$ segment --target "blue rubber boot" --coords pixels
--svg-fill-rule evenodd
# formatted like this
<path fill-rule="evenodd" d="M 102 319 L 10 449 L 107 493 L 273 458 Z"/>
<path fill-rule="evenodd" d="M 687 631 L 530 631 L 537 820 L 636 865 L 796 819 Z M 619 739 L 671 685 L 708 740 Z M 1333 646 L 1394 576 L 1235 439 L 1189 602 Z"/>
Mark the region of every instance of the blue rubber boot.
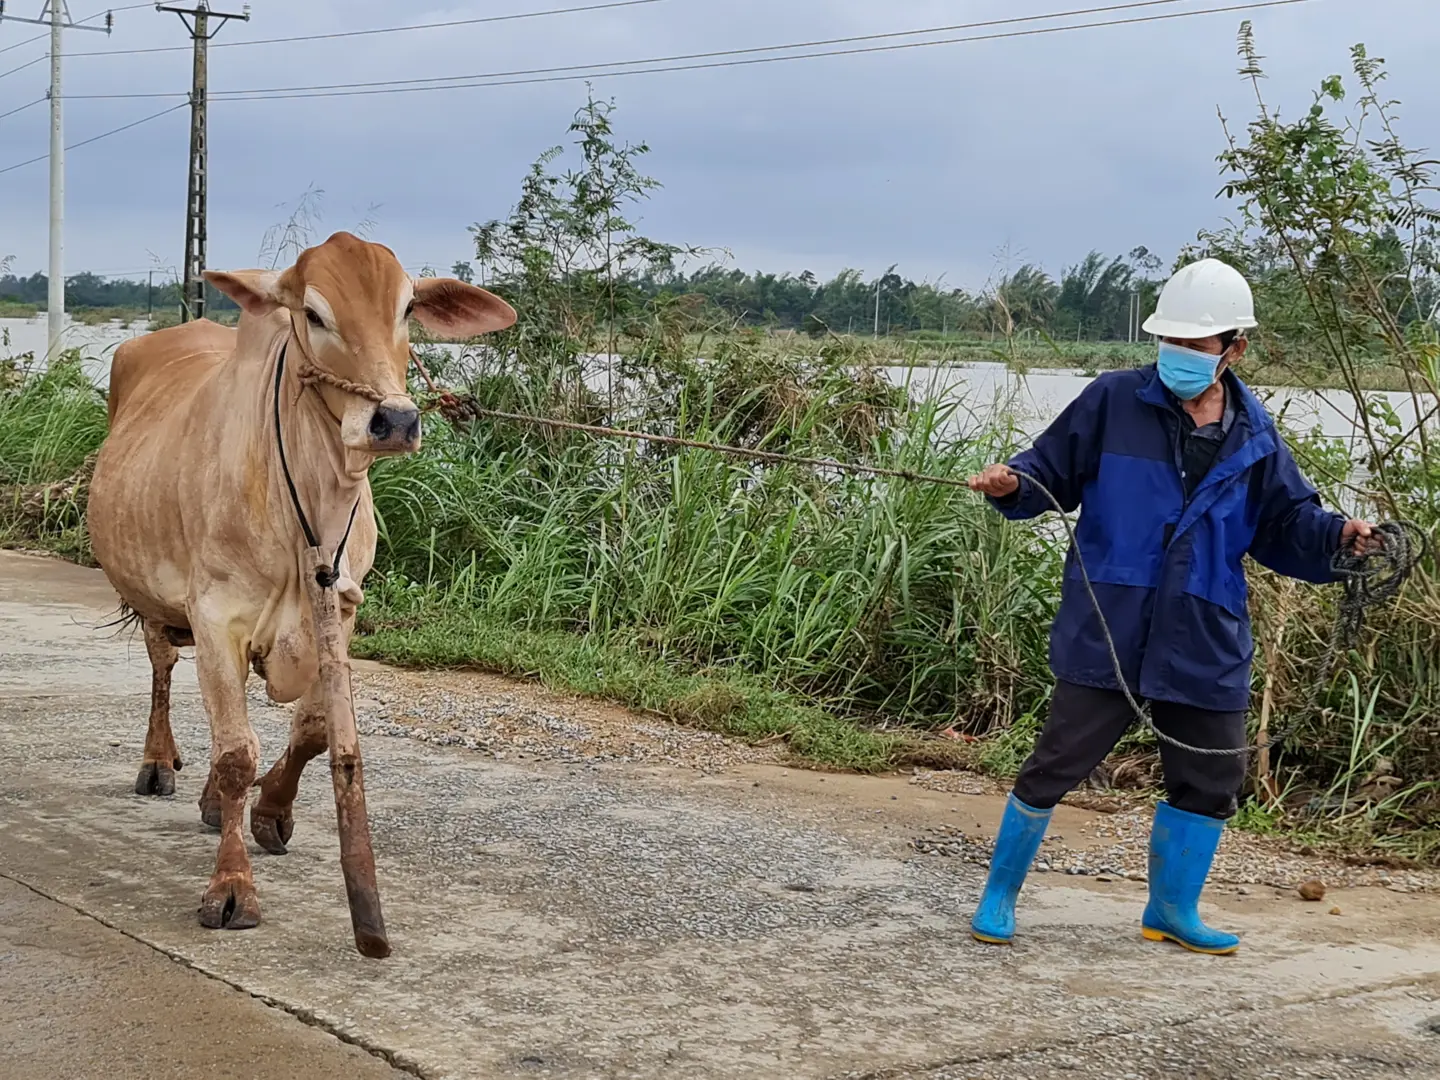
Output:
<path fill-rule="evenodd" d="M 1053 811 L 1035 809 L 1022 802 L 1011 793 L 997 837 L 986 887 L 971 923 L 972 936 L 983 943 L 1010 944 L 1015 928 L 1015 903 L 1050 821 Z"/>
<path fill-rule="evenodd" d="M 1181 811 L 1162 801 L 1156 809 L 1149 845 L 1149 902 L 1142 918 L 1142 934 L 1149 941 L 1172 941 L 1194 952 L 1216 955 L 1232 954 L 1240 946 L 1237 935 L 1209 928 L 1198 915 L 1197 904 L 1225 826 L 1222 820 Z"/>

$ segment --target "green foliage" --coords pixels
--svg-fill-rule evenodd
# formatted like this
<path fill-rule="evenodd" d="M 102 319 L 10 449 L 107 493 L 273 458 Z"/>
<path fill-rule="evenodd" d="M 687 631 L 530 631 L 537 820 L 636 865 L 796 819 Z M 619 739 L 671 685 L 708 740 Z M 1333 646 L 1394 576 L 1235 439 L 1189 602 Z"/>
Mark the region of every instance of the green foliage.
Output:
<path fill-rule="evenodd" d="M 1222 229 L 1204 232 L 1183 258 L 1212 253 L 1240 267 L 1254 283 L 1261 325 L 1256 347 L 1261 357 L 1342 385 L 1360 422 L 1360 452 L 1316 434 L 1290 437 L 1291 447 L 1331 502 L 1368 515 L 1409 518 L 1430 531 L 1438 523 L 1435 407 L 1439 350 L 1434 314 L 1440 297 L 1433 163 L 1405 146 L 1398 137 L 1396 103 L 1382 98 L 1383 65 L 1358 44 L 1351 50 L 1351 70 L 1360 92 L 1348 115 L 1336 116 L 1349 100 L 1342 77 L 1325 77 L 1306 112 L 1289 123 L 1267 105 L 1260 90 L 1264 74 L 1249 23 L 1239 33 L 1240 73 L 1254 88 L 1258 110 L 1241 136 L 1226 126 L 1227 148 L 1219 155 L 1226 195 L 1239 201 L 1239 217 Z M 1440 639 L 1440 601 L 1432 555 L 1392 610 L 1371 614 L 1373 636 L 1347 656 L 1329 686 L 1312 695 L 1313 660 L 1333 619 L 1333 596 L 1307 589 L 1294 598 L 1269 574 L 1257 574 L 1252 602 L 1267 635 L 1282 635 L 1286 646 L 1258 666 L 1269 677 L 1279 726 L 1299 723 L 1281 766 L 1297 804 L 1331 824 L 1375 829 L 1440 823 L 1433 717 L 1440 714 L 1440 668 L 1435 661 L 1435 642 Z M 1420 422 L 1408 421 L 1370 388 L 1380 367 L 1397 374 Z M 1307 782 L 1330 778 L 1318 794 Z"/>
<path fill-rule="evenodd" d="M 67 311 L 79 321 L 97 322 L 112 319 L 127 321 L 152 308 L 157 312 L 180 309 L 181 286 L 167 272 L 167 279 L 155 281 L 152 291 L 148 279 L 106 278 L 87 272 L 68 276 L 65 281 Z M 48 302 L 48 275 L 38 272 L 26 277 L 18 277 L 12 274 L 0 274 L 0 303 L 27 314 L 44 310 Z M 207 303 L 216 311 L 239 311 L 228 297 L 207 285 Z"/>
<path fill-rule="evenodd" d="M 1002 724 L 1045 692 L 1044 639 L 1057 597 L 1059 551 L 1005 524 L 967 492 L 951 488 L 822 475 L 813 469 L 755 467 L 700 451 L 656 452 L 604 442 L 479 425 L 465 435 L 428 431 L 429 453 L 378 469 L 373 484 L 386 542 L 382 573 L 441 589 L 447 602 L 518 627 L 623 637 L 687 669 L 740 668 L 837 711 L 891 723 L 949 726 L 957 720 L 974 731 Z M 966 443 L 939 434 L 946 416 L 933 404 L 906 412 L 894 427 L 845 392 L 855 381 L 836 368 L 812 373 L 792 386 L 786 409 L 773 411 L 747 395 L 722 414 L 716 407 L 727 381 L 724 363 L 716 363 L 706 378 L 685 379 L 665 406 L 652 402 L 653 416 L 668 415 L 677 434 L 736 445 L 773 446 L 956 477 L 1005 452 L 1008 432 L 1002 427 Z M 476 380 L 487 407 L 540 396 L 535 390 L 491 378 Z"/>
<path fill-rule="evenodd" d="M 1287 342 L 1308 342 L 1299 360 L 1336 374 L 1354 402 L 1366 448 L 1363 465 L 1377 485 L 1373 501 L 1382 512 L 1416 518 L 1428 526 L 1440 519 L 1440 467 L 1432 447 L 1434 424 L 1405 425 L 1387 402 L 1369 391 L 1365 375 L 1382 363 L 1398 368 L 1418 417 L 1430 417 L 1440 381 L 1440 332 L 1434 315 L 1440 303 L 1440 248 L 1432 162 L 1404 146 L 1397 133 L 1397 103 L 1381 97 L 1384 67 L 1359 44 L 1351 50 L 1351 70 L 1361 92 L 1352 113 L 1337 122 L 1331 112 L 1348 100 L 1341 76 L 1325 77 L 1305 114 L 1289 124 L 1267 105 L 1261 92 L 1262 64 L 1248 21 L 1240 31 L 1241 75 L 1254 86 L 1258 110 L 1242 139 L 1227 128 L 1228 148 L 1218 157 L 1226 177 L 1223 194 L 1239 200 L 1239 219 L 1222 230 L 1200 233 L 1200 244 L 1183 256 L 1214 253 L 1233 262 L 1250 276 L 1260 297 L 1261 353 L 1294 359 Z"/>
<path fill-rule="evenodd" d="M 573 364 L 593 340 L 608 338 L 614 347 L 615 336 L 647 328 L 635 325 L 654 313 L 642 294 L 641 280 L 670 271 L 677 256 L 697 252 L 640 236 L 625 215 L 626 206 L 646 198 L 658 183 L 640 173 L 637 163 L 649 147 L 616 143 L 611 120 L 614 105 L 590 99 L 576 115 L 569 129 L 581 157 L 580 168 L 557 174 L 548 169 L 564 152 L 558 145 L 543 153 L 522 181 L 521 196 L 508 218 L 472 226 L 476 255 L 485 272 L 486 284 L 502 292 L 517 310 L 517 324 L 490 342 L 498 350 L 522 349 L 544 355 L 547 361 Z"/>
<path fill-rule="evenodd" d="M 874 334 L 878 324 L 879 336 L 929 334 L 944 338 L 1043 331 L 1063 341 L 1127 341 L 1130 336 L 1132 294 L 1139 294 L 1143 309 L 1152 309 L 1160 282 L 1153 278 L 1160 265 L 1142 246 L 1123 258 L 1107 259 L 1096 251 L 1064 271 L 1058 284 L 1040 268 L 1027 264 L 1003 276 L 992 288 L 978 293 L 904 278 L 892 268 L 868 282 L 857 269 L 846 269 L 826 282 L 807 271 L 798 274 L 749 273 L 712 264 L 687 274 L 676 271 L 650 273 L 637 284 L 648 297 L 688 297 L 705 305 L 717 322 L 721 317 L 735 324 L 802 331 L 807 334 Z"/>
<path fill-rule="evenodd" d="M 44 372 L 33 372 L 30 358 L 0 362 L 0 486 L 44 484 L 70 476 L 101 443 L 107 428 L 105 398 L 82 369 L 79 352 L 69 350 Z"/>
<path fill-rule="evenodd" d="M 44 547 L 83 562 L 89 560 L 88 538 L 83 525 L 87 459 L 98 449 L 107 428 L 106 401 L 82 369 L 78 352 L 65 352 L 47 371 L 36 373 L 27 361 L 0 360 L 0 544 L 24 543 Z"/>

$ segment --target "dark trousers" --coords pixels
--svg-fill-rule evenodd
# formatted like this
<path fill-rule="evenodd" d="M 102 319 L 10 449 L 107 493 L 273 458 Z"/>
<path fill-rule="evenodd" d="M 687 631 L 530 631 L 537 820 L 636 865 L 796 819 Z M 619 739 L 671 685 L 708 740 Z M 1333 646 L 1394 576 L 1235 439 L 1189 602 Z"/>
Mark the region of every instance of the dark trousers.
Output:
<path fill-rule="evenodd" d="M 1124 696 L 1118 691 L 1090 688 L 1061 681 L 1056 684 L 1047 721 L 1014 786 L 1014 796 L 1035 809 L 1049 809 L 1091 775 L 1133 723 L 1139 723 Z M 1200 756 L 1160 741 L 1159 747 L 1168 802 L 1178 810 L 1224 820 L 1234 816 L 1246 773 L 1247 756 Z M 1163 733 L 1202 748 L 1231 748 L 1246 745 L 1245 712 L 1215 712 L 1157 700 L 1149 705 L 1153 721 Z"/>

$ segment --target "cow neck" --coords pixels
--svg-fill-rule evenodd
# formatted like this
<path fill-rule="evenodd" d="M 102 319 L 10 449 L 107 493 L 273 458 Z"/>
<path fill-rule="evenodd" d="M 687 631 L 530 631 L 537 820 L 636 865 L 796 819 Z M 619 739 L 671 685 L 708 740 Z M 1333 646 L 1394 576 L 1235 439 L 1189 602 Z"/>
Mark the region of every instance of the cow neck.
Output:
<path fill-rule="evenodd" d="M 342 490 L 360 484 L 347 467 L 347 451 L 341 446 L 337 462 L 334 444 L 339 432 L 317 431 L 317 426 L 331 427 L 334 419 L 322 401 L 307 414 L 304 401 L 307 384 L 300 380 L 299 391 L 289 412 L 289 425 L 282 415 L 281 389 L 284 382 L 287 355 L 293 343 L 301 351 L 290 327 L 281 345 L 275 366 L 272 391 L 273 420 L 276 444 L 282 475 L 290 501 L 308 548 L 321 549 L 327 511 L 323 491 L 329 477 L 300 475 L 298 479 L 292 468 L 292 454 L 301 447 L 313 448 L 321 453 L 306 455 L 307 459 L 322 459 L 331 463 Z M 323 588 L 332 588 L 339 579 L 341 562 L 358 510 L 361 495 L 357 493 L 350 508 L 345 527 L 329 563 L 316 571 L 316 581 Z M 299 489 L 306 486 L 312 513 L 319 515 L 312 524 Z"/>

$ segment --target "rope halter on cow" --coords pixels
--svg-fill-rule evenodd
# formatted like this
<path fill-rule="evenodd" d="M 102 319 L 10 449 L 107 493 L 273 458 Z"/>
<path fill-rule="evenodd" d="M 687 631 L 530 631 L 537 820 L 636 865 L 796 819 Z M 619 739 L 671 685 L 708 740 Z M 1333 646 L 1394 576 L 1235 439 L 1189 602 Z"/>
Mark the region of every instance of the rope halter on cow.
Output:
<path fill-rule="evenodd" d="M 304 511 L 288 463 L 283 440 L 280 406 L 280 391 L 290 339 L 299 339 L 292 328 L 291 334 L 282 345 L 276 364 L 273 389 L 273 414 L 275 434 L 281 467 L 291 501 L 308 547 L 318 550 L 321 545 Z M 325 382 L 378 403 L 384 398 L 373 388 L 349 382 L 320 369 L 306 356 L 305 363 L 297 368 L 297 377 L 303 387 L 312 385 L 316 382 Z M 339 580 L 341 560 L 354 524 L 360 499 L 357 495 L 345 530 L 328 565 L 323 563 L 315 572 L 315 580 L 322 589 L 333 589 Z"/>
<path fill-rule="evenodd" d="M 345 379 L 316 365 L 312 360 L 307 357 L 305 363 L 297 367 L 296 375 L 302 386 L 309 387 L 324 383 L 344 392 L 366 399 L 378 404 L 384 401 L 386 396 L 373 387 Z"/>

